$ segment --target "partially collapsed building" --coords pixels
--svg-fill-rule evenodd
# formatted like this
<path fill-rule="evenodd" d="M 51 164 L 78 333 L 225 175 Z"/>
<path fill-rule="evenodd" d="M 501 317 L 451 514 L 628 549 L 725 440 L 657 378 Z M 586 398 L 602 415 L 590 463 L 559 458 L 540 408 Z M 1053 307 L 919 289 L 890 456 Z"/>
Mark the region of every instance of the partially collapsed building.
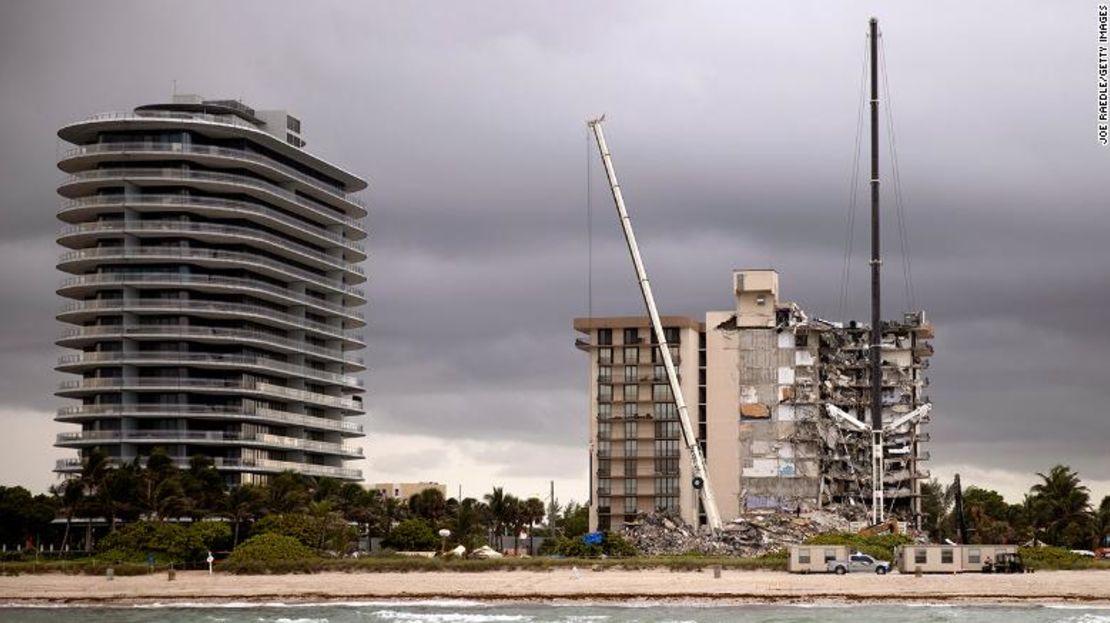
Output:
<path fill-rule="evenodd" d="M 868 355 L 869 325 L 854 322 L 838 323 L 812 317 L 793 303 L 779 300 L 778 274 L 773 270 L 738 270 L 733 273 L 734 308 L 706 313 L 704 321 L 683 317 L 662 318 L 694 427 L 705 455 L 720 512 L 725 522 L 748 510 L 814 508 L 830 505 L 870 505 L 872 484 L 870 434 L 847 425 L 832 410 L 865 423 L 871 391 Z M 586 335 L 577 344 L 590 355 L 591 528 L 605 529 L 636 520 L 637 514 L 668 510 L 694 525 L 704 523 L 690 477 L 690 467 L 671 394 L 646 317 L 576 318 L 575 329 Z M 883 422 L 893 423 L 929 401 L 925 393 L 933 330 L 921 311 L 883 324 Z M 922 465 L 928 458 L 925 418 L 906 421 L 886 432 L 883 487 L 888 511 L 911 522 L 920 516 L 920 483 L 929 475 Z"/>

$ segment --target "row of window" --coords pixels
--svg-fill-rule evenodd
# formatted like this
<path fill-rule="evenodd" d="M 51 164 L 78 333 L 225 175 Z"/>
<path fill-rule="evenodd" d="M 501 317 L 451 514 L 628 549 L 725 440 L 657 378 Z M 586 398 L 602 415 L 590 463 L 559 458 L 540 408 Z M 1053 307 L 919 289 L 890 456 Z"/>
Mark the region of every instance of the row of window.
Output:
<path fill-rule="evenodd" d="M 681 434 L 680 423 L 674 420 L 654 422 L 654 439 L 678 439 Z M 623 436 L 626 440 L 638 438 L 639 428 L 639 422 L 634 420 L 622 422 Z M 612 438 L 612 420 L 599 420 L 597 436 L 598 440 L 608 440 Z"/>
<path fill-rule="evenodd" d="M 601 365 L 609 365 L 614 363 L 633 364 L 638 364 L 642 362 L 640 356 L 641 348 L 637 346 L 629 346 L 620 350 L 623 359 L 619 362 L 614 362 L 614 349 L 611 347 L 600 347 L 598 350 L 598 363 Z M 663 359 L 657 346 L 651 349 L 651 363 L 656 364 L 663 364 Z M 668 350 L 671 354 L 672 362 L 676 363 L 680 360 L 679 346 L 674 344 L 669 344 Z"/>
<path fill-rule="evenodd" d="M 658 457 L 653 459 L 654 474 L 672 476 L 679 474 L 679 459 L 676 457 Z M 611 476 L 611 467 L 612 459 L 608 458 L 600 458 L 600 455 L 597 461 L 597 477 L 602 478 Z M 624 475 L 638 475 L 641 462 L 634 458 L 626 458 L 624 461 Z"/>
<path fill-rule="evenodd" d="M 652 417 L 657 421 L 677 420 L 678 417 L 677 408 L 674 402 L 658 402 L 653 404 Z M 602 402 L 597 405 L 597 417 L 599 421 L 609 420 L 613 418 L 613 406 L 611 402 Z M 624 418 L 634 418 L 638 417 L 638 405 L 634 402 L 625 402 L 622 407 L 622 413 Z"/>
<path fill-rule="evenodd" d="M 610 516 L 612 512 L 612 499 L 608 496 L 598 496 L 598 528 L 603 531 L 610 527 Z M 656 495 L 653 500 L 654 509 L 658 511 L 678 512 L 679 507 L 678 496 Z M 622 504 L 622 510 L 625 522 L 634 522 L 637 511 L 637 501 L 635 497 L 624 497 Z"/>
<path fill-rule="evenodd" d="M 644 330 L 642 336 L 640 328 L 623 328 L 623 344 L 637 344 L 643 341 L 653 333 L 649 330 Z M 609 328 L 604 328 L 597 331 L 597 343 L 600 345 L 613 345 L 613 330 Z M 668 343 L 678 343 L 680 340 L 680 329 L 673 327 L 664 327 L 664 334 L 665 338 Z"/>
<path fill-rule="evenodd" d="M 651 400 L 656 402 L 665 401 L 674 401 L 674 395 L 669 384 L 652 384 L 652 391 Z M 624 385 L 622 391 L 621 398 L 623 402 L 640 402 L 638 385 Z M 611 402 L 614 400 L 613 385 L 603 383 L 598 385 L 598 402 Z"/>

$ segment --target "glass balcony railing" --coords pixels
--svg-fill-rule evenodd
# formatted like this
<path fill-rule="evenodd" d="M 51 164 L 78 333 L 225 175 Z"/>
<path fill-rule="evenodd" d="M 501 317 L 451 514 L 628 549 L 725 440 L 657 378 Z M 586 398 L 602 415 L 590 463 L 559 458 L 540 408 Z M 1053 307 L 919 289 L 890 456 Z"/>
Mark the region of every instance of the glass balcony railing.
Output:
<path fill-rule="evenodd" d="M 296 376 L 312 378 L 353 388 L 363 387 L 363 381 L 356 377 L 289 363 L 272 358 L 253 356 L 198 353 L 172 351 L 166 352 L 143 351 L 134 353 L 112 352 L 92 352 L 59 356 L 58 363 L 60 367 L 72 366 L 80 364 L 113 364 L 120 365 L 158 362 L 170 365 L 186 363 L 257 367 L 289 373 Z"/>
<path fill-rule="evenodd" d="M 289 470 L 312 476 L 321 476 L 353 480 L 359 480 L 363 477 L 361 470 L 306 463 L 265 459 L 231 459 L 214 456 L 213 461 L 217 469 L 252 472 L 278 473 Z M 81 470 L 83 463 L 80 459 L 57 459 L 55 470 L 61 472 L 76 472 Z M 190 458 L 171 457 L 172 462 L 180 469 L 188 469 L 190 462 Z M 114 463 L 119 463 L 119 459 L 108 459 Z"/>
<path fill-rule="evenodd" d="M 292 191 L 280 187 L 269 182 L 239 174 L 193 170 L 181 168 L 114 168 L 83 171 L 68 176 L 62 186 L 102 180 L 150 180 L 163 182 L 168 180 L 177 183 L 187 183 L 203 182 L 225 184 L 258 190 L 275 199 L 277 203 L 295 206 L 322 218 L 331 223 L 342 224 L 361 231 L 363 226 L 360 220 L 346 215 L 329 207 L 306 200 Z"/>
<path fill-rule="evenodd" d="M 349 355 L 344 351 L 317 346 L 304 341 L 287 338 L 260 331 L 179 325 L 133 325 L 125 327 L 121 325 L 106 325 L 67 329 L 63 334 L 62 340 L 110 337 L 122 338 L 127 337 L 164 337 L 168 339 L 196 338 L 206 340 L 255 342 L 261 344 L 278 346 L 293 352 L 303 352 L 361 367 L 366 366 L 363 357 Z M 346 334 L 345 339 L 361 344 L 352 334 Z"/>
<path fill-rule="evenodd" d="M 92 419 L 123 417 L 150 417 L 163 418 L 186 417 L 204 417 L 224 418 L 265 423 L 278 423 L 318 430 L 336 431 L 362 435 L 363 425 L 343 419 L 334 419 L 294 413 L 250 405 L 234 406 L 190 405 L 173 404 L 169 405 L 81 405 L 64 407 L 57 410 L 57 420 L 62 421 L 76 421 Z"/>
<path fill-rule="evenodd" d="M 311 307 L 359 320 L 364 320 L 364 312 L 357 308 L 335 304 L 262 281 L 253 279 L 196 274 L 151 272 L 147 273 L 108 273 L 85 275 L 68 278 L 60 285 L 62 289 L 83 286 L 105 285 L 168 284 L 180 287 L 187 286 L 224 286 L 238 290 L 244 289 L 264 292 L 282 299 L 292 305 Z M 67 312 L 85 309 L 84 304 L 97 301 L 80 301 L 64 305 L 63 311 Z"/>
<path fill-rule="evenodd" d="M 341 339 L 350 339 L 344 328 L 309 320 L 303 317 L 277 311 L 258 305 L 235 303 L 165 299 L 141 299 L 136 301 L 111 300 L 80 301 L 67 304 L 63 310 L 62 315 L 81 311 L 90 312 L 110 311 L 117 312 L 154 312 L 187 313 L 185 312 L 228 314 L 247 317 L 266 318 L 296 328 L 306 329 L 321 334 Z"/>
<path fill-rule="evenodd" d="M 56 437 L 56 445 L 107 442 L 124 443 L 128 442 L 167 443 L 255 443 L 289 449 L 357 457 L 363 456 L 363 447 L 347 444 L 319 441 L 262 433 L 231 432 L 223 431 L 195 431 L 170 429 L 162 430 L 147 430 L 82 431 L 58 433 Z"/>
<path fill-rule="evenodd" d="M 345 262 L 342 258 L 324 253 L 293 241 L 250 227 L 205 223 L 196 223 L 168 220 L 163 221 L 110 221 L 82 224 L 63 227 L 60 236 L 82 233 L 156 233 L 164 235 L 219 234 L 262 241 L 283 252 L 292 252 L 316 262 L 353 273 L 363 277 L 365 273 L 361 266 L 353 263 Z M 84 249 L 62 254 L 62 261 L 84 257 L 70 255 L 90 251 L 100 251 L 109 249 L 122 250 L 121 248 L 108 247 L 93 249 Z"/>
<path fill-rule="evenodd" d="M 365 208 L 361 199 L 353 195 L 349 195 L 339 186 L 310 176 L 260 153 L 218 146 L 175 143 L 103 143 L 79 146 L 70 149 L 63 153 L 62 159 L 66 160 L 78 157 L 109 154 L 149 153 L 161 157 L 183 154 L 215 156 L 258 164 L 278 172 L 287 177 L 294 179 L 337 199 Z"/>
<path fill-rule="evenodd" d="M 154 377 L 126 378 L 112 377 L 110 378 L 87 378 L 63 381 L 59 385 L 59 393 L 64 394 L 71 393 L 94 392 L 105 389 L 122 391 L 129 390 L 181 391 L 185 390 L 242 392 L 247 393 L 260 393 L 285 399 L 358 412 L 362 411 L 361 401 L 281 386 L 261 381 L 242 379 L 221 379 L 174 377 Z"/>
<path fill-rule="evenodd" d="M 179 208 L 183 210 L 203 208 L 213 208 L 239 215 L 258 216 L 296 230 L 310 236 L 352 249 L 365 256 L 365 249 L 364 245 L 317 225 L 291 217 L 265 205 L 243 201 L 191 195 L 156 194 L 128 195 L 99 195 L 67 200 L 63 204 L 59 215 L 76 210 L 99 207 L 152 206 L 159 208 Z M 79 233 L 80 229 L 63 228 L 63 235 Z M 75 228 L 98 225 L 96 223 L 88 223 L 74 226 Z"/>
<path fill-rule="evenodd" d="M 340 281 L 255 254 L 242 252 L 174 247 L 142 247 L 131 249 L 112 247 L 87 249 L 64 253 L 61 258 L 62 262 L 80 259 L 144 259 L 168 261 L 190 259 L 205 259 L 233 263 L 237 265 L 264 267 L 308 283 L 364 299 L 366 295 L 362 289 L 345 284 Z M 63 282 L 63 287 L 70 284 Z"/>

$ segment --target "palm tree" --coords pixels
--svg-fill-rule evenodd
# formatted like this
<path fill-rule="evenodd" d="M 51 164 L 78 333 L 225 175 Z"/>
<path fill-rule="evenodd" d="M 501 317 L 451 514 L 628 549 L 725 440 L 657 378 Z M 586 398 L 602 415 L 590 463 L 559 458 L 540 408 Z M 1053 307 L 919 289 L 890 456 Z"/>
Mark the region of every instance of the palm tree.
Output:
<path fill-rule="evenodd" d="M 1044 540 L 1054 545 L 1069 546 L 1084 546 L 1091 524 L 1088 487 L 1082 485 L 1078 475 L 1065 465 L 1055 465 L 1048 474 L 1036 473 L 1042 481 L 1031 488 L 1036 516 L 1034 526 L 1040 528 L 1045 536 Z"/>
<path fill-rule="evenodd" d="M 491 493 L 485 494 L 484 498 L 488 506 L 493 525 L 494 530 L 498 540 L 498 551 L 503 550 L 502 544 L 502 537 L 507 517 L 507 501 L 506 496 L 502 487 L 494 487 Z"/>
<path fill-rule="evenodd" d="M 438 526 L 446 511 L 446 501 L 443 493 L 438 489 L 432 488 L 428 488 L 410 497 L 408 501 L 408 506 L 411 513 L 427 520 L 431 523 L 433 527 Z"/>
<path fill-rule="evenodd" d="M 1110 494 L 1103 498 L 1095 515 L 1095 529 L 1094 534 L 1096 542 L 1095 547 L 1105 547 L 1110 546 Z"/>
<path fill-rule="evenodd" d="M 73 519 L 85 503 L 86 498 L 84 485 L 79 477 L 71 477 L 49 488 L 50 492 L 57 498 L 60 508 L 66 519 L 66 524 L 61 545 L 63 551 L 67 550 Z"/>
<path fill-rule="evenodd" d="M 253 521 L 261 511 L 265 496 L 265 492 L 257 486 L 252 484 L 245 484 L 234 487 L 230 490 L 224 500 L 224 508 L 226 516 L 233 522 L 233 546 L 238 546 L 241 524 L 246 521 Z"/>
<path fill-rule="evenodd" d="M 545 515 L 545 506 L 542 500 L 537 497 L 531 497 L 523 502 L 522 509 L 522 514 L 524 519 L 528 526 L 529 544 L 529 554 L 534 556 L 534 526 L 542 522 Z"/>

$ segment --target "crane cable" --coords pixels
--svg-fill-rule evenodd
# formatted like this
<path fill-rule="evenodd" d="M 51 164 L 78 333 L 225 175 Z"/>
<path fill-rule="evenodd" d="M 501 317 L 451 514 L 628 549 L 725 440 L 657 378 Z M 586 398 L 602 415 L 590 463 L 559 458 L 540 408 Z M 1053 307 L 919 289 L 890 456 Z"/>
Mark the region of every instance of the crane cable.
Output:
<path fill-rule="evenodd" d="M 917 311 L 916 294 L 913 281 L 912 268 L 907 220 L 897 148 L 895 129 L 893 104 L 889 87 L 885 48 L 882 37 L 880 37 L 880 59 L 881 71 L 883 79 L 882 84 L 887 111 L 887 128 L 888 146 L 891 158 L 892 181 L 894 185 L 898 233 L 901 250 L 906 304 L 909 311 Z"/>
<path fill-rule="evenodd" d="M 856 210 L 858 203 L 859 173 L 862 148 L 862 141 L 865 105 L 867 60 L 867 43 L 865 39 L 862 59 L 857 122 L 855 135 L 853 159 L 849 185 L 850 189 L 846 221 L 846 238 L 840 278 L 836 319 L 843 319 L 847 313 L 853 244 Z"/>

